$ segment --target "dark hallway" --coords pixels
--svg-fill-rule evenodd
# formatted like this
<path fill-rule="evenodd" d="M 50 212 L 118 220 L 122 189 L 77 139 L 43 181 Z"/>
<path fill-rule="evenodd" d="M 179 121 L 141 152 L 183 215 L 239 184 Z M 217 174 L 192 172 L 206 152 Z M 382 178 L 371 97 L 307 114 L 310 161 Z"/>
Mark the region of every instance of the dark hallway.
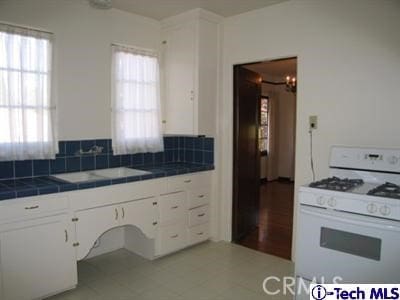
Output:
<path fill-rule="evenodd" d="M 293 200 L 294 186 L 293 182 L 275 180 L 262 185 L 261 184 L 260 191 L 259 220 L 259 227 L 254 231 L 238 243 L 241 245 L 270 254 L 291 260 L 292 233 L 293 223 Z"/>

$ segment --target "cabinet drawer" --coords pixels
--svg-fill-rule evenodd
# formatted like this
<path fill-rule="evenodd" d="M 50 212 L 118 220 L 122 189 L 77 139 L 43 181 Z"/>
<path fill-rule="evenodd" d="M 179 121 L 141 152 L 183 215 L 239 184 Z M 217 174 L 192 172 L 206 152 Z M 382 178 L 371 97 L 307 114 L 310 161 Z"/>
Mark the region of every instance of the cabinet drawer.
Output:
<path fill-rule="evenodd" d="M 179 193 L 174 193 L 160 196 L 158 203 L 160 216 L 159 220 L 160 224 L 165 223 L 172 222 L 180 220 L 185 220 L 186 210 L 186 192 L 177 192 Z"/>
<path fill-rule="evenodd" d="M 204 187 L 200 188 L 197 188 L 189 191 L 188 194 L 188 207 L 189 209 L 205 205 L 209 203 L 210 201 L 210 187 Z"/>
<path fill-rule="evenodd" d="M 209 222 L 209 206 L 207 205 L 200 207 L 189 210 L 189 218 L 188 222 L 189 226 L 190 227 Z"/>
<path fill-rule="evenodd" d="M 168 191 L 172 192 L 177 191 L 182 191 L 187 190 L 193 188 L 202 187 L 210 185 L 210 176 L 209 172 L 200 172 L 202 173 L 194 174 L 190 174 L 173 177 L 172 178 L 168 178 L 168 182 L 167 187 L 168 187 Z"/>
<path fill-rule="evenodd" d="M 188 229 L 188 244 L 191 245 L 207 240 L 209 237 L 209 223 L 205 223 Z"/>
<path fill-rule="evenodd" d="M 1 201 L 3 202 L 0 206 L 0 221 L 5 220 L 35 217 L 40 216 L 57 211 L 61 211 L 69 208 L 68 196 L 57 194 L 55 195 L 30 197 L 22 199 L 14 199 L 7 201 Z"/>
<path fill-rule="evenodd" d="M 161 255 L 169 253 L 180 249 L 186 246 L 186 226 L 184 222 L 181 222 L 176 224 L 165 226 L 160 227 L 158 230 L 156 242 L 156 255 Z"/>

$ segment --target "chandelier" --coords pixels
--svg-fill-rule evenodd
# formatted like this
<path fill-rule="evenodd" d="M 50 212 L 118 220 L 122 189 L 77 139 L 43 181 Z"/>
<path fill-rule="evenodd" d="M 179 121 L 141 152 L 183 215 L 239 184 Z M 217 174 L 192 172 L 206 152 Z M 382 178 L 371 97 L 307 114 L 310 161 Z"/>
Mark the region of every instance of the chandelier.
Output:
<path fill-rule="evenodd" d="M 294 93 L 296 93 L 297 82 L 296 81 L 296 77 L 286 76 L 286 80 L 285 83 L 286 87 L 286 91 Z"/>

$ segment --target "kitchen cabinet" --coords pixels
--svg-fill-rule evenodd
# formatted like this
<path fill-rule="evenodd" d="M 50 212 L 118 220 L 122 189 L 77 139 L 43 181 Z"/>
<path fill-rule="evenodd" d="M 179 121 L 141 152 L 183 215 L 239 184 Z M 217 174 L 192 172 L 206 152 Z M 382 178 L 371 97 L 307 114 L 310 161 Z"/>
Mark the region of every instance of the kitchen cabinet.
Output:
<path fill-rule="evenodd" d="M 162 99 L 164 132 L 168 134 L 215 135 L 215 119 L 218 75 L 218 41 L 220 17 L 200 9 L 162 20 L 162 34 L 163 54 L 162 65 L 164 70 Z"/>
<path fill-rule="evenodd" d="M 61 291 L 72 288 L 77 285 L 77 273 L 75 255 L 75 251 L 73 245 L 73 227 L 68 216 L 64 214 L 58 216 L 41 218 L 33 221 L 19 222 L 11 225 L 3 226 L 0 235 L 0 267 L 1 273 L 0 298 L 6 300 L 21 300 L 38 299 L 55 293 Z"/>
<path fill-rule="evenodd" d="M 23 300 L 40 299 L 75 287 L 77 283 L 77 261 L 85 258 L 92 248 L 97 239 L 112 228 L 124 226 L 124 248 L 150 259 L 154 259 L 208 239 L 209 233 L 211 178 L 211 172 L 202 172 L 194 174 L 189 174 L 89 189 L 46 195 L 0 201 L 0 300 Z"/>
<path fill-rule="evenodd" d="M 155 197 L 149 197 L 151 198 L 134 200 L 129 202 L 113 205 L 92 208 L 85 210 L 79 211 L 75 213 L 77 256 L 78 261 L 82 259 L 87 255 L 97 239 L 104 233 L 111 229 L 119 226 L 130 225 L 138 227 L 149 239 L 154 239 L 158 217 L 157 208 L 157 201 Z"/>

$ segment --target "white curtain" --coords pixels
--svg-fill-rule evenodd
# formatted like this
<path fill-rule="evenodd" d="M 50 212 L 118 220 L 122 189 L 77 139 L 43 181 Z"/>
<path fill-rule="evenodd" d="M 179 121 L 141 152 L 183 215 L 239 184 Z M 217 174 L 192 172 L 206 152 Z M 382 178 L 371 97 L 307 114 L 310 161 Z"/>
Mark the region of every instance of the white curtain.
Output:
<path fill-rule="evenodd" d="M 0 160 L 49 159 L 54 158 L 59 149 L 54 126 L 56 109 L 51 89 L 52 34 L 15 26 L 0 24 Z"/>
<path fill-rule="evenodd" d="M 112 45 L 112 52 L 113 57 L 112 78 L 112 146 L 115 154 L 130 154 L 142 152 L 156 152 L 163 151 L 163 139 L 161 129 L 160 102 L 159 91 L 159 68 L 157 55 L 150 51 L 121 46 Z"/>

